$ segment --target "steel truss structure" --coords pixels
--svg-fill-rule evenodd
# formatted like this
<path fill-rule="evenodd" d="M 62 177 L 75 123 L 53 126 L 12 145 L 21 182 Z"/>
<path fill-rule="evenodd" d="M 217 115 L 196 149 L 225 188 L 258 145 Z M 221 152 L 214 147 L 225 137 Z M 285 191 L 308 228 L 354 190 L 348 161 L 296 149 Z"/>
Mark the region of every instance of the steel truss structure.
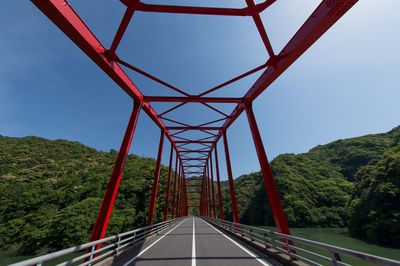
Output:
<path fill-rule="evenodd" d="M 220 178 L 217 144 L 222 137 L 224 146 L 234 222 L 239 223 L 229 151 L 227 131 L 234 121 L 244 112 L 246 113 L 275 221 L 279 232 L 290 235 L 290 233 L 252 108 L 252 102 L 265 90 L 336 22 L 359 0 L 323 0 L 311 15 L 278 54 L 274 51 L 260 16 L 261 13 L 276 2 L 276 0 L 267 0 L 257 5 L 253 0 L 245 0 L 247 7 L 239 9 L 227 8 L 177 6 L 146 4 L 136 0 L 120 0 L 127 7 L 124 15 L 110 47 L 106 49 L 85 24 L 66 0 L 31 0 L 35 5 L 120 87 L 133 99 L 134 105 L 128 124 L 93 231 L 90 241 L 95 241 L 104 237 L 112 210 L 140 111 L 143 110 L 161 130 L 157 160 L 147 221 L 148 226 L 153 223 L 154 212 L 160 171 L 162 151 L 165 137 L 171 142 L 167 188 L 164 216 L 164 220 L 168 219 L 168 215 L 172 177 L 172 169 L 174 165 L 171 218 L 188 215 L 188 208 L 199 208 L 200 215 L 223 219 Z M 146 12 L 230 16 L 248 16 L 252 18 L 269 56 L 264 64 L 197 95 L 192 95 L 176 87 L 171 85 L 119 58 L 116 52 L 120 42 L 135 12 Z M 189 103 L 199 103 L 223 116 L 223 119 L 217 119 L 198 125 L 191 125 L 165 117 L 165 115 Z M 178 97 L 164 96 L 145 96 L 134 84 L 122 67 L 136 72 L 182 95 Z M 261 70 L 264 70 L 257 80 L 241 98 L 227 97 L 206 97 L 211 93 Z M 175 106 L 159 114 L 152 107 L 151 102 L 174 102 Z M 227 103 L 237 105 L 229 115 L 210 105 L 210 103 Z M 181 134 L 190 131 L 205 132 L 209 137 L 198 139 L 183 138 Z M 217 188 L 219 215 L 216 210 L 215 183 Z M 202 148 L 190 148 L 191 144 L 199 144 Z M 165 126 L 165 121 L 176 124 L 176 126 Z M 175 162 L 173 166 L 173 154 L 175 153 Z M 214 126 L 218 123 L 223 123 L 222 126 Z M 216 183 L 213 175 L 215 169 Z"/>

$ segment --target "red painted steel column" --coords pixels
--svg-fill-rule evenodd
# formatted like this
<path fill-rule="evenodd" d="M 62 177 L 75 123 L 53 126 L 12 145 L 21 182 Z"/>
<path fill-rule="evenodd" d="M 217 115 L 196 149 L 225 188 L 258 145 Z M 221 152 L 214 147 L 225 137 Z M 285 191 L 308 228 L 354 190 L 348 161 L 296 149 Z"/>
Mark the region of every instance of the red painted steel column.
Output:
<path fill-rule="evenodd" d="M 264 147 L 254 115 L 251 104 L 246 106 L 246 111 L 248 119 L 254 142 L 262 172 L 270 203 L 274 217 L 277 228 L 279 232 L 290 235 L 290 231 L 287 222 L 281 203 L 277 189 L 274 180 L 270 166 L 268 161 Z"/>
<path fill-rule="evenodd" d="M 212 195 L 213 211 L 213 217 L 216 218 L 216 214 L 215 197 L 214 184 L 213 175 L 213 171 L 212 158 L 212 154 L 210 151 L 210 165 L 211 181 L 211 189 Z"/>
<path fill-rule="evenodd" d="M 183 198 L 182 212 L 182 216 L 187 216 L 185 215 L 186 213 L 187 199 L 186 186 L 185 177 L 183 176 L 182 182 L 183 180 L 183 184 L 182 188 L 184 197 Z"/>
<path fill-rule="evenodd" d="M 164 216 L 163 221 L 166 221 L 168 217 L 169 198 L 170 192 L 171 175 L 172 169 L 173 149 L 173 144 L 171 143 L 170 159 L 169 164 L 168 179 L 167 183 L 167 187 L 165 203 Z"/>
<path fill-rule="evenodd" d="M 138 117 L 142 106 L 142 102 L 135 102 L 131 116 L 125 132 L 125 133 L 117 158 L 105 193 L 91 236 L 90 241 L 98 240 L 104 238 L 107 228 L 109 220 L 122 176 L 126 159 L 127 158 Z M 99 244 L 96 248 L 97 249 L 101 247 Z"/>
<path fill-rule="evenodd" d="M 206 188 L 205 193 L 206 191 L 205 197 L 206 201 L 207 215 L 208 216 L 210 216 L 209 200 L 209 192 L 208 181 L 208 177 L 206 172 L 206 170 L 204 175 L 205 177 L 205 184 Z"/>
<path fill-rule="evenodd" d="M 176 213 L 176 217 L 179 217 L 179 213 L 180 199 L 180 190 L 181 176 L 182 170 L 181 172 L 182 167 L 180 164 L 180 169 L 178 179 L 178 185 L 177 190 L 178 188 L 177 195 L 177 202 Z"/>
<path fill-rule="evenodd" d="M 219 203 L 220 215 L 220 219 L 223 220 L 224 218 L 223 212 L 222 197 L 220 185 L 219 167 L 218 160 L 217 148 L 217 144 L 215 144 L 215 150 L 214 148 L 215 155 L 216 169 L 217 181 L 218 195 Z"/>
<path fill-rule="evenodd" d="M 185 199 L 185 204 L 184 215 L 187 216 L 188 216 L 188 199 L 187 192 L 186 181 L 184 177 L 184 183 Z"/>
<path fill-rule="evenodd" d="M 180 217 L 182 216 L 181 211 L 182 213 L 182 205 L 183 193 L 182 188 L 183 182 L 182 175 L 181 173 L 180 180 L 179 196 L 179 201 L 178 216 Z"/>
<path fill-rule="evenodd" d="M 232 206 L 232 210 L 234 221 L 235 223 L 239 223 L 239 219 L 238 215 L 237 204 L 235 195 L 234 184 L 232 174 L 230 158 L 229 152 L 227 139 L 226 135 L 226 131 L 224 129 L 223 134 L 223 138 L 225 150 L 226 160 L 227 168 L 229 183 L 231 198 Z"/>
<path fill-rule="evenodd" d="M 208 216 L 212 217 L 213 215 L 212 208 L 211 191 L 211 185 L 210 174 L 208 164 L 208 162 L 206 167 L 207 171 L 207 175 L 208 191 L 208 197 L 209 203 L 210 215 Z"/>
<path fill-rule="evenodd" d="M 175 201 L 176 189 L 177 173 L 177 172 L 181 170 L 179 169 L 178 168 L 178 155 L 177 153 L 176 158 L 175 170 L 174 179 L 174 183 L 173 194 L 172 211 L 172 219 L 174 219 L 175 211 L 174 213 L 175 209 Z"/>
<path fill-rule="evenodd" d="M 161 164 L 162 153 L 164 140 L 165 131 L 161 129 L 161 134 L 160 139 L 158 153 L 156 166 L 154 175 L 152 191 L 151 199 L 149 207 L 147 222 L 147 225 L 151 225 L 153 222 L 154 213 L 156 200 L 157 196 L 157 191 L 158 187 L 160 170 Z"/>
<path fill-rule="evenodd" d="M 183 174 L 181 174 L 181 179 L 180 183 L 181 181 L 180 188 L 180 201 L 179 216 L 182 216 L 183 204 L 184 200 L 183 185 L 184 179 L 183 181 L 184 177 L 183 179 Z"/>
<path fill-rule="evenodd" d="M 201 197 L 200 202 L 200 216 L 204 216 L 204 178 L 201 183 L 201 194 L 200 192 L 201 196 L 199 197 Z"/>
<path fill-rule="evenodd" d="M 180 216 L 183 216 L 184 202 L 184 196 L 185 198 L 184 191 L 184 177 L 182 174 L 181 181 L 181 195 L 180 210 Z"/>
<path fill-rule="evenodd" d="M 205 172 L 203 175 L 202 185 L 203 183 L 202 191 L 203 189 L 203 204 L 204 212 L 204 216 L 207 216 L 207 206 L 206 201 L 207 203 L 206 198 L 206 187 Z"/>

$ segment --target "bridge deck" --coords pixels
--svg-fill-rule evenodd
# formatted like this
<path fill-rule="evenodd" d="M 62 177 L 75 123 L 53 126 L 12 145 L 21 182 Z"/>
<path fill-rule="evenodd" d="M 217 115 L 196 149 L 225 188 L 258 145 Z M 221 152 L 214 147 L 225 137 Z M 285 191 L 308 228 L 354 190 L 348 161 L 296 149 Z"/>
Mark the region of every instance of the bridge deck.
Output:
<path fill-rule="evenodd" d="M 190 217 L 185 219 L 172 228 L 165 231 L 157 237 L 145 242 L 141 248 L 125 254 L 115 261 L 113 265 L 216 265 L 253 265 L 257 266 L 262 265 L 273 265 L 264 259 L 255 254 L 202 219 L 194 217 Z"/>

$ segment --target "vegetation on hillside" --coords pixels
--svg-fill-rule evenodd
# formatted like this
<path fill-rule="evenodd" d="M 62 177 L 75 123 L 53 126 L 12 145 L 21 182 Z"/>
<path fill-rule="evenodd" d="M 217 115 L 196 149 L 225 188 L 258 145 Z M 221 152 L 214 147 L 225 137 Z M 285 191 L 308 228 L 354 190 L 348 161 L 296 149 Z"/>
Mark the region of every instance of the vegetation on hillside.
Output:
<path fill-rule="evenodd" d="M 375 242 L 400 244 L 400 171 L 400 147 L 400 126 L 387 133 L 372 135 L 335 141 L 326 145 L 320 145 L 303 154 L 284 154 L 277 157 L 271 162 L 271 167 L 289 225 L 293 227 L 339 227 L 348 226 L 352 234 Z M 247 224 L 266 225 L 275 225 L 264 183 L 260 171 L 248 175 L 244 175 L 235 180 L 235 185 L 240 221 Z M 232 220 L 229 190 L 229 186 L 223 186 L 223 207 L 225 217 Z"/>
<path fill-rule="evenodd" d="M 101 152 L 78 143 L 64 140 L 52 141 L 36 137 L 14 138 L 0 136 L 0 247 L 28 254 L 52 251 L 83 243 L 88 241 L 103 197 L 116 156 L 116 151 Z M 303 154 L 283 154 L 272 160 L 271 167 L 289 225 L 297 227 L 339 227 L 348 226 L 352 234 L 375 242 L 400 244 L 400 127 L 387 133 L 335 141 L 326 145 L 320 145 Z M 124 173 L 108 228 L 107 234 L 110 235 L 140 227 L 145 224 L 155 166 L 155 159 L 128 155 Z M 257 172 L 239 177 L 235 181 L 235 187 L 240 219 L 241 223 L 263 225 L 275 225 L 261 173 Z M 158 222 L 162 219 L 168 169 L 162 166 L 154 222 Z M 229 189 L 226 181 L 222 183 L 223 208 L 225 219 L 232 220 Z"/>
<path fill-rule="evenodd" d="M 353 191 L 348 210 L 348 226 L 352 234 L 356 236 L 369 239 L 375 242 L 380 242 L 386 244 L 395 244 L 400 245 L 400 145 L 385 152 L 380 160 L 373 160 L 365 167 L 358 171 L 355 177 L 355 181 Z"/>
<path fill-rule="evenodd" d="M 97 216 L 117 153 L 113 150 L 109 153 L 97 151 L 79 143 L 62 140 L 51 141 L 36 137 L 14 138 L 0 136 L 0 247 L 30 254 L 60 249 L 87 242 Z M 127 159 L 124 172 L 108 228 L 107 235 L 111 235 L 143 226 L 146 218 L 155 166 L 155 159 L 143 158 L 130 154 Z M 167 175 L 167 168 L 161 167 L 160 180 L 154 222 L 162 221 Z"/>

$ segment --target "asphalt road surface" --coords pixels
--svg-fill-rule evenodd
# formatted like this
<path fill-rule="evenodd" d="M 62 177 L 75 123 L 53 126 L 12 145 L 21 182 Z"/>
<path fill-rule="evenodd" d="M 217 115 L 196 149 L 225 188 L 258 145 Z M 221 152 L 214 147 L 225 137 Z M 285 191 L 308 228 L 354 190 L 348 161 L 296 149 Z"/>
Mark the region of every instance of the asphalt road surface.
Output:
<path fill-rule="evenodd" d="M 185 218 L 172 228 L 168 229 L 158 236 L 145 242 L 141 248 L 124 255 L 121 259 L 115 262 L 115 265 L 173 265 L 179 266 L 183 265 L 200 266 L 216 265 L 220 266 L 225 265 L 233 266 L 240 265 L 252 265 L 256 266 L 265 265 L 272 265 L 264 259 L 260 257 L 236 241 L 202 219 L 194 217 Z"/>

